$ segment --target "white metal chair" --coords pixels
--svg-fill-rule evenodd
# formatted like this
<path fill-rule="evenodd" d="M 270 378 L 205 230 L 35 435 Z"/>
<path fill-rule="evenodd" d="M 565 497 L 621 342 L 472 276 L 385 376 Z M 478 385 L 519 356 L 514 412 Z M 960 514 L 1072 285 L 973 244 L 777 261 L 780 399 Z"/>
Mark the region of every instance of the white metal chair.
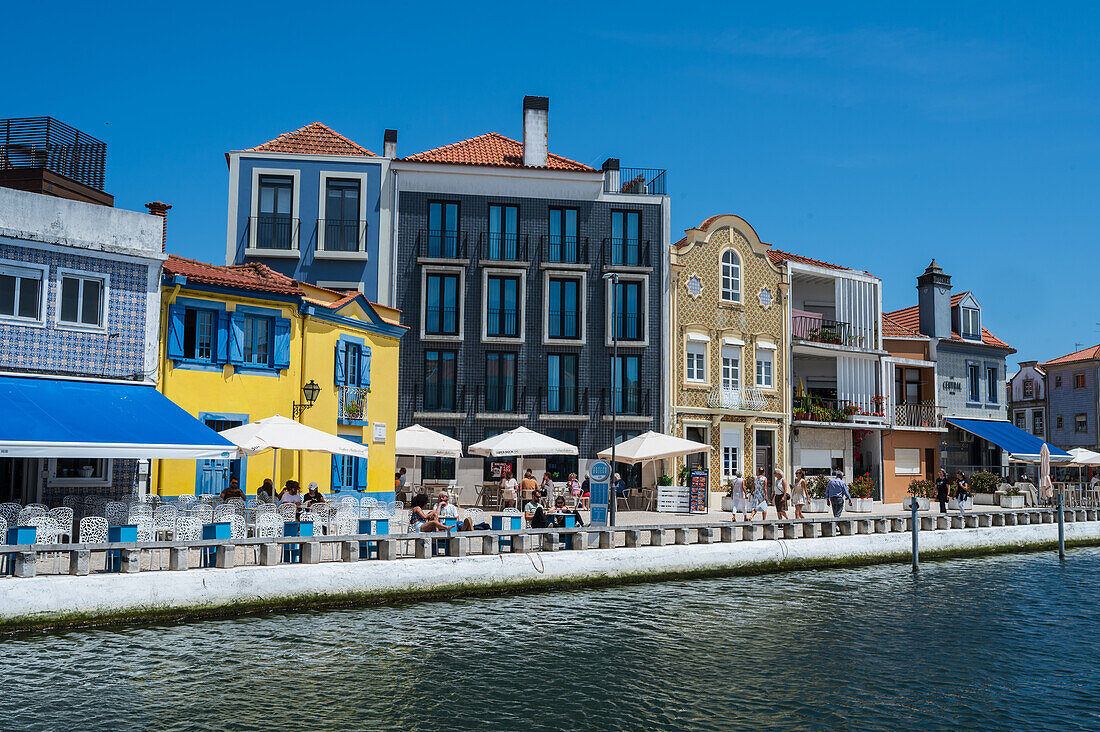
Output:
<path fill-rule="evenodd" d="M 358 505 L 353 508 L 341 508 L 336 513 L 334 523 L 334 533 L 337 535 L 352 535 L 358 533 L 359 520 Z"/>
<path fill-rule="evenodd" d="M 268 537 L 281 537 L 283 533 L 285 523 L 283 517 L 274 512 L 266 512 L 258 515 L 256 519 L 255 528 L 255 536 L 259 538 Z"/>
<path fill-rule="evenodd" d="M 202 521 L 198 518 L 192 515 L 187 515 L 183 516 L 179 516 L 176 523 L 176 534 L 175 539 L 178 541 L 196 541 L 200 539 L 202 532 Z"/>
<path fill-rule="evenodd" d="M 174 505 L 164 505 L 154 509 L 153 520 L 153 528 L 156 536 L 159 538 L 162 534 L 169 538 L 175 538 L 177 520 L 179 516 L 177 507 Z"/>
<path fill-rule="evenodd" d="M 21 504 L 13 502 L 0 503 L 0 518 L 4 519 L 7 526 L 14 526 L 18 525 L 19 516 L 22 509 Z"/>
<path fill-rule="evenodd" d="M 340 496 L 336 504 L 343 506 L 350 506 L 358 508 L 360 501 L 358 497 L 353 495 L 347 495 L 345 496 Z"/>
<path fill-rule="evenodd" d="M 59 537 L 64 536 L 68 541 L 72 541 L 74 518 L 74 512 L 72 508 L 67 506 L 54 508 L 50 510 L 49 514 L 57 521 L 59 533 Z"/>
<path fill-rule="evenodd" d="M 470 519 L 471 523 L 475 525 L 485 522 L 485 515 L 484 510 L 477 508 L 466 508 L 463 513 L 463 518 L 467 518 Z"/>
<path fill-rule="evenodd" d="M 79 539 L 81 543 L 96 544 L 106 543 L 107 539 L 109 525 L 105 517 L 98 516 L 84 516 L 79 523 Z"/>
<path fill-rule="evenodd" d="M 31 519 L 42 517 L 48 515 L 48 511 L 37 505 L 29 505 L 18 512 L 18 519 L 19 525 L 30 526 Z"/>
<path fill-rule="evenodd" d="M 277 508 L 278 514 L 285 518 L 288 521 L 294 521 L 296 520 L 298 504 L 292 503 L 280 503 Z"/>
<path fill-rule="evenodd" d="M 276 506 L 273 504 L 265 502 L 258 502 L 252 509 L 257 516 L 265 514 L 277 514 Z"/>
<path fill-rule="evenodd" d="M 234 541 L 241 540 L 247 538 L 247 529 L 244 517 L 234 514 L 227 519 L 230 524 L 230 538 Z"/>
<path fill-rule="evenodd" d="M 137 524 L 142 517 L 147 517 L 151 522 L 154 510 L 151 504 L 143 503 L 130 506 L 128 517 L 129 524 Z"/>
<path fill-rule="evenodd" d="M 28 519 L 25 525 L 36 527 L 36 544 L 56 544 L 60 530 L 57 521 L 52 517 L 48 515 L 36 515 Z"/>
<path fill-rule="evenodd" d="M 188 515 L 193 517 L 200 521 L 201 524 L 213 523 L 214 511 L 212 506 L 203 504 L 194 504 L 188 511 Z"/>
<path fill-rule="evenodd" d="M 47 515 L 50 507 L 43 503 L 30 503 L 25 507 L 29 508 L 33 508 L 40 509 L 47 512 Z"/>
<path fill-rule="evenodd" d="M 224 504 L 213 507 L 213 522 L 216 523 L 226 522 L 230 521 L 232 517 L 237 515 L 236 508 L 232 505 Z"/>
<path fill-rule="evenodd" d="M 119 526 L 125 524 L 128 517 L 129 507 L 125 503 L 117 501 L 111 501 L 106 504 L 104 515 L 110 526 Z"/>
<path fill-rule="evenodd" d="M 179 511 L 183 511 L 189 509 L 197 502 L 197 498 L 192 495 L 181 495 L 176 500 L 176 504 Z"/>

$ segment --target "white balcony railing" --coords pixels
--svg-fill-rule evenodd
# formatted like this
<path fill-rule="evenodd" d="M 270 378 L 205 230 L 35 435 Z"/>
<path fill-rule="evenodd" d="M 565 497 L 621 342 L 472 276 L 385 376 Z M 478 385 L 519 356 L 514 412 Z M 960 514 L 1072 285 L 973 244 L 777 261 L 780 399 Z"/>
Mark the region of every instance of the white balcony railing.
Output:
<path fill-rule="evenodd" d="M 765 397 L 761 389 L 755 387 L 729 388 L 718 386 L 713 388 L 706 403 L 709 408 L 737 410 L 762 411 L 767 407 Z"/>
<path fill-rule="evenodd" d="M 367 411 L 367 400 L 368 388 L 359 386 L 340 386 L 339 391 L 338 418 L 342 420 L 365 420 Z"/>
<path fill-rule="evenodd" d="M 891 406 L 887 414 L 892 417 L 892 423 L 898 427 L 933 428 L 940 428 L 944 426 L 944 421 L 942 410 L 933 403 L 922 403 L 920 404 L 895 404 Z"/>

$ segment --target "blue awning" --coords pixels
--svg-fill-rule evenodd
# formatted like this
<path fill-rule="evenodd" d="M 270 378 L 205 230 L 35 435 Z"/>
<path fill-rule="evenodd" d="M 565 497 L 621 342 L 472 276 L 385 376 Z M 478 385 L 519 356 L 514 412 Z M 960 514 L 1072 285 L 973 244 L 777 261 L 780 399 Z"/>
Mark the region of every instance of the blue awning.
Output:
<path fill-rule="evenodd" d="M 946 422 L 996 445 L 1010 454 L 1011 459 L 1025 461 L 1038 461 L 1044 440 L 1005 421 L 970 419 L 947 417 Z M 1071 459 L 1069 453 L 1046 442 L 1053 462 L 1064 462 Z"/>
<path fill-rule="evenodd" d="M 200 459 L 235 457 L 236 447 L 147 384 L 63 379 L 28 376 L 0 376 L 0 457 L 53 457 Z"/>

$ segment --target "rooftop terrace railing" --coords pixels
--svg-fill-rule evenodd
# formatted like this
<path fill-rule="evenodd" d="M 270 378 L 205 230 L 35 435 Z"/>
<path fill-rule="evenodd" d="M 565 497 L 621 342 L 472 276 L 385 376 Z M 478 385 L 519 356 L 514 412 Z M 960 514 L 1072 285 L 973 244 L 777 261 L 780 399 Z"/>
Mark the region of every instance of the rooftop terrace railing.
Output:
<path fill-rule="evenodd" d="M 27 118 L 13 118 L 0 120 L 0 170 L 11 169 L 38 169 L 49 170 L 102 192 L 105 182 L 106 147 L 105 143 L 51 117 L 31 117 Z"/>

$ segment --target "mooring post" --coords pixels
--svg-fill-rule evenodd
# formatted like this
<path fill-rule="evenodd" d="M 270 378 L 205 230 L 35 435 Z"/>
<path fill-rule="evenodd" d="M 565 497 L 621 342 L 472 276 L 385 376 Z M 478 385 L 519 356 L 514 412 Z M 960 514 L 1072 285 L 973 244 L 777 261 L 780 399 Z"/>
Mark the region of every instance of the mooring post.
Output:
<path fill-rule="evenodd" d="M 1065 560 L 1065 539 L 1064 522 L 1063 499 L 1063 493 L 1059 490 L 1057 505 L 1058 533 L 1058 553 L 1061 560 Z"/>
<path fill-rule="evenodd" d="M 914 499 L 911 503 L 912 519 L 911 523 L 912 529 L 912 571 L 916 573 L 919 569 L 919 550 L 918 535 L 920 522 L 918 516 L 918 502 Z"/>

